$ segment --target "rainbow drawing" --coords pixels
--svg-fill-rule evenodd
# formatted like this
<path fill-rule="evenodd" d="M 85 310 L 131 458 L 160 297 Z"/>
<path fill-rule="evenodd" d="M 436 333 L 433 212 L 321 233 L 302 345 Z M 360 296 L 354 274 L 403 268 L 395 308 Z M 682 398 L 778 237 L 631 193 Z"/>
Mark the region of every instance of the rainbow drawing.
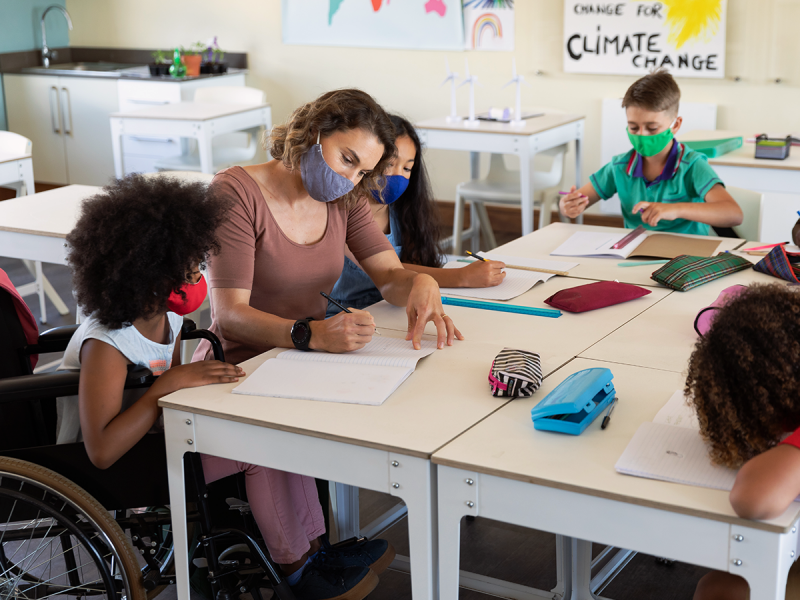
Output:
<path fill-rule="evenodd" d="M 501 38 L 503 37 L 501 20 L 493 13 L 484 13 L 475 20 L 472 30 L 472 47 L 477 49 L 480 45 L 480 42 L 485 30 L 492 32 L 494 38 Z"/>

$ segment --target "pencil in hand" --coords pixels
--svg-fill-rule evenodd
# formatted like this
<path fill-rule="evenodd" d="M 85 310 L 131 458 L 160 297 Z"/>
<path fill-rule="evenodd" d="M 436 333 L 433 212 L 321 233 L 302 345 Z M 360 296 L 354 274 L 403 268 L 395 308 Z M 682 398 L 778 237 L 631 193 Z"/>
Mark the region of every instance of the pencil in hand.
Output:
<path fill-rule="evenodd" d="M 331 297 L 323 291 L 319 293 L 325 298 L 343 311 L 349 314 L 352 314 L 352 311 L 347 308 Z M 374 329 L 374 334 L 381 335 L 376 326 Z"/>

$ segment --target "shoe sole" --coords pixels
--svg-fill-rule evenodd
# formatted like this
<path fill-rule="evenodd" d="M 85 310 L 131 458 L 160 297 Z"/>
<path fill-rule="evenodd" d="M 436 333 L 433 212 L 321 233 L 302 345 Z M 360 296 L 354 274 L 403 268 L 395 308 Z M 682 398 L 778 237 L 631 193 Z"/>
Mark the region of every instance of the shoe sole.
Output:
<path fill-rule="evenodd" d="M 325 600 L 362 600 L 374 590 L 378 583 L 379 579 L 376 573 L 370 569 L 363 579 L 355 586 L 343 594 Z"/>
<path fill-rule="evenodd" d="M 370 567 L 372 571 L 379 575 L 387 569 L 394 559 L 396 555 L 396 552 L 393 546 L 389 542 L 387 549 L 381 557 L 373 563 Z"/>

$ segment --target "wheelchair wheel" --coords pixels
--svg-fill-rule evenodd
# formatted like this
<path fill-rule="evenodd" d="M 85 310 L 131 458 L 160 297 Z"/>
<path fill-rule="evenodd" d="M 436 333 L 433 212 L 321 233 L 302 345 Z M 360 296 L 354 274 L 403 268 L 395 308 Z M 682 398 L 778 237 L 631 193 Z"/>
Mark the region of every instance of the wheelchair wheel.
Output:
<path fill-rule="evenodd" d="M 123 531 L 105 509 L 82 489 L 69 480 L 52 471 L 28 462 L 0 456 L 0 600 L 39 600 L 55 597 L 71 600 L 78 596 L 104 597 L 110 600 L 146 600 L 139 563 Z"/>

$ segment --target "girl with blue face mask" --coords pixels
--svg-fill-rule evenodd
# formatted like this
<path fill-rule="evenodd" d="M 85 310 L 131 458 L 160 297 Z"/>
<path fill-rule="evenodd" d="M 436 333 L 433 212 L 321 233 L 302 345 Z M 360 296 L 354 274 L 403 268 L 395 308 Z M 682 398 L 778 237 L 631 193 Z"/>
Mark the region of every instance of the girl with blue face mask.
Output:
<path fill-rule="evenodd" d="M 459 269 L 442 269 L 443 257 L 439 249 L 440 229 L 438 216 L 429 181 L 422 157 L 420 141 L 411 123 L 400 116 L 392 115 L 390 119 L 395 129 L 397 153 L 382 178 L 383 190 L 373 190 L 368 198 L 375 223 L 385 234 L 406 269 L 430 275 L 442 287 L 487 287 L 499 284 L 505 276 L 503 263 L 495 261 L 477 261 Z M 334 299 L 345 307 L 363 309 L 381 300 L 383 296 L 349 251 L 343 271 L 331 294 Z M 329 302 L 327 317 L 338 314 L 341 309 Z"/>

